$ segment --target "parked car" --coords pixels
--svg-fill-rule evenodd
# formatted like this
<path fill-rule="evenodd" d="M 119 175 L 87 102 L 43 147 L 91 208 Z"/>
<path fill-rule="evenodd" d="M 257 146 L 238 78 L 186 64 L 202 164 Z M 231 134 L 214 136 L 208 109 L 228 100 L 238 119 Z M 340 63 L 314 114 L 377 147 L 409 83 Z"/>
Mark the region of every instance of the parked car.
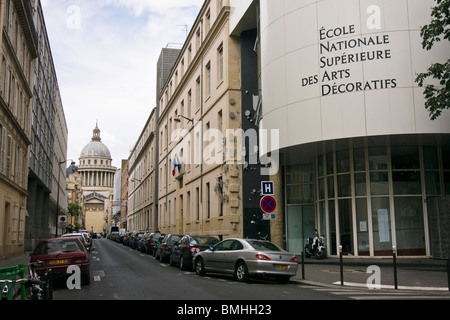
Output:
<path fill-rule="evenodd" d="M 146 233 L 142 238 L 140 244 L 140 248 L 143 253 L 152 254 L 153 254 L 154 249 L 156 246 L 158 241 L 163 239 L 162 238 L 166 235 L 159 232 L 154 232 L 152 233 Z"/>
<path fill-rule="evenodd" d="M 137 249 L 143 253 L 145 253 L 146 249 L 145 248 L 145 240 L 146 242 L 150 234 L 149 232 L 145 232 L 140 239 L 138 244 L 138 248 Z"/>
<path fill-rule="evenodd" d="M 267 277 L 276 278 L 279 282 L 284 283 L 288 282 L 291 277 L 296 275 L 298 267 L 298 261 L 294 254 L 289 253 L 276 245 L 266 240 L 244 239 L 237 238 L 224 240 L 207 250 L 197 253 L 194 258 L 194 262 L 195 272 L 200 276 L 204 275 L 208 272 L 229 274 L 233 275 L 237 280 L 242 282 L 247 281 L 251 277 Z"/>
<path fill-rule="evenodd" d="M 160 260 L 162 262 L 169 259 L 171 252 L 172 248 L 173 248 L 175 243 L 179 241 L 182 237 L 184 235 L 176 234 L 166 234 L 162 240 L 158 241 L 159 242 L 156 248 L 155 258 Z"/>
<path fill-rule="evenodd" d="M 139 241 L 142 236 L 143 236 L 144 232 L 142 231 L 134 231 L 131 235 L 129 239 L 129 246 L 133 249 L 138 249 Z"/>
<path fill-rule="evenodd" d="M 159 245 L 165 237 L 167 235 L 165 234 L 161 234 L 157 240 L 154 244 L 152 252 L 152 256 L 155 258 L 157 258 L 156 256 L 157 250 Z M 159 260 L 159 255 L 158 258 Z"/>
<path fill-rule="evenodd" d="M 90 233 L 86 230 L 80 230 L 79 232 L 83 234 L 87 240 L 87 242 L 90 244 L 87 246 L 91 247 L 92 245 L 92 237 Z"/>
<path fill-rule="evenodd" d="M 65 234 L 60 237 L 75 237 L 79 238 L 83 245 L 85 246 L 87 251 L 90 252 L 92 243 L 93 242 L 89 240 L 89 238 L 86 233 L 75 233 L 75 232 L 73 233 Z"/>
<path fill-rule="evenodd" d="M 74 265 L 80 267 L 82 279 L 81 277 L 82 284 L 86 285 L 90 285 L 90 258 L 85 246 L 81 242 L 79 237 L 76 236 L 72 237 L 66 237 L 46 239 L 40 240 L 33 251 L 30 255 L 30 264 L 39 261 L 43 261 L 43 266 L 37 266 L 36 270 L 39 275 L 44 274 L 48 268 L 51 268 L 51 273 L 53 278 L 68 276 L 67 272 L 67 268 Z"/>
<path fill-rule="evenodd" d="M 181 270 L 188 269 L 192 269 L 193 265 L 193 258 L 196 254 L 200 252 L 208 249 L 218 243 L 220 240 L 214 237 L 210 236 L 197 236 L 185 235 L 176 243 L 172 249 L 170 259 L 170 266 L 179 265 Z"/>
<path fill-rule="evenodd" d="M 129 242 L 132 232 L 126 232 L 124 235 L 123 239 L 122 244 L 128 246 L 129 244 Z"/>

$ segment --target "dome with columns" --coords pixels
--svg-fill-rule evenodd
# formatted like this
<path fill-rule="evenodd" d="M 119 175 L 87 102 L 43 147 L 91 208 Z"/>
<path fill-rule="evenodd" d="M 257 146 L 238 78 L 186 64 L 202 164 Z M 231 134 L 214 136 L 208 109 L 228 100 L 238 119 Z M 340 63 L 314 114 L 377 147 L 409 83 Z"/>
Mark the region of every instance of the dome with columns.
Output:
<path fill-rule="evenodd" d="M 80 155 L 80 160 L 88 158 L 100 158 L 104 159 L 111 160 L 111 154 L 109 150 L 105 144 L 101 142 L 100 131 L 97 124 L 95 128 L 93 131 L 93 136 L 91 140 L 83 149 Z"/>

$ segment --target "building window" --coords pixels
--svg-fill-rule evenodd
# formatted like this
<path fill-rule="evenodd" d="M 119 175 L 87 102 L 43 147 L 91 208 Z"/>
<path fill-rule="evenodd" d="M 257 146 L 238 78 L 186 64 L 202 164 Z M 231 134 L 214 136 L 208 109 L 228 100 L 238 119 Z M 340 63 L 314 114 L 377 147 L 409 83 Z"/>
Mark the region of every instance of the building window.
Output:
<path fill-rule="evenodd" d="M 218 49 L 218 80 L 219 82 L 223 80 L 224 72 L 224 58 L 223 45 L 222 43 Z"/>
<path fill-rule="evenodd" d="M 206 90 L 206 95 L 208 98 L 211 94 L 211 64 L 209 61 L 206 66 L 206 75 L 205 73 L 206 79 L 206 84 L 205 82 Z"/>
<path fill-rule="evenodd" d="M 196 81 L 196 102 L 195 106 L 196 112 L 199 108 L 200 110 L 201 98 L 201 79 L 199 76 Z"/>
<path fill-rule="evenodd" d="M 196 187 L 196 220 L 200 220 L 200 196 L 199 187 Z"/>

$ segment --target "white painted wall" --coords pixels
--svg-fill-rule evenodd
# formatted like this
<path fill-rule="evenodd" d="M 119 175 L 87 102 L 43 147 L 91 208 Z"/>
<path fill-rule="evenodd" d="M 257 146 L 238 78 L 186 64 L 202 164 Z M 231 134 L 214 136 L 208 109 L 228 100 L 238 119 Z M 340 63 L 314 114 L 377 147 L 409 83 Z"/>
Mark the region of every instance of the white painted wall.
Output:
<path fill-rule="evenodd" d="M 417 74 L 426 71 L 433 62 L 444 62 L 448 59 L 450 48 L 448 41 L 441 42 L 430 51 L 421 48 L 420 27 L 429 22 L 433 0 L 279 0 L 261 0 L 261 32 L 263 115 L 262 129 L 280 129 L 280 148 L 317 141 L 361 136 L 418 133 L 450 133 L 450 113 L 446 112 L 437 120 L 431 121 L 424 107 L 423 88 L 418 87 L 414 80 Z M 368 45 L 354 46 L 358 39 L 367 39 Z M 333 66 L 323 66 L 323 61 L 333 61 Z M 367 60 L 368 54 L 375 54 L 376 59 Z M 330 91 L 334 85 L 337 90 L 334 94 Z M 366 61 L 360 61 L 364 51 Z M 366 90 L 357 90 L 358 84 Z"/>

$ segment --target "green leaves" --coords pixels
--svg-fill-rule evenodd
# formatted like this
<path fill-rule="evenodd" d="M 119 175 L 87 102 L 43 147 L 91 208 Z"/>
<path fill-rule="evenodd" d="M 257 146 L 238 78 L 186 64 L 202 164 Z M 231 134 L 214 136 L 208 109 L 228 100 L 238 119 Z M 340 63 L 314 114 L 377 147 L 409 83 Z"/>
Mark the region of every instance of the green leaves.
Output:
<path fill-rule="evenodd" d="M 427 72 L 418 74 L 415 81 L 421 87 L 425 86 L 424 94 L 426 99 L 425 108 L 430 112 L 430 119 L 435 120 L 441 115 L 443 110 L 450 108 L 450 59 L 443 64 L 439 63 L 435 63 L 431 65 Z M 435 43 L 441 41 L 442 36 L 444 40 L 450 41 L 450 0 L 436 0 L 437 4 L 432 10 L 432 20 L 430 24 L 421 28 L 422 47 L 427 50 L 431 50 Z M 436 80 L 435 83 L 439 83 L 439 86 L 432 84 L 426 84 L 425 80 L 430 77 Z"/>

